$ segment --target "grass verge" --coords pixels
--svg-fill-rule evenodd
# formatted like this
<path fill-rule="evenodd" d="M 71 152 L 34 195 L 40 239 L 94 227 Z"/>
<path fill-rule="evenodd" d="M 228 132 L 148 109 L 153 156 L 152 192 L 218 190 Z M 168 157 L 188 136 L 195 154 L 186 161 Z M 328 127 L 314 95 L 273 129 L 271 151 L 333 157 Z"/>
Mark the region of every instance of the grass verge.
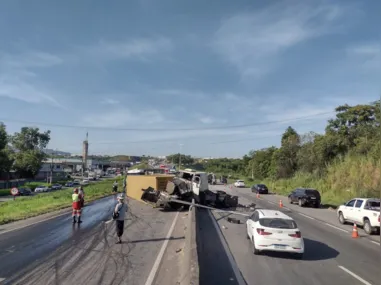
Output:
<path fill-rule="evenodd" d="M 17 197 L 16 200 L 12 200 L 0 203 L 0 224 L 4 224 L 23 219 L 70 207 L 71 205 L 71 196 L 73 192 L 72 188 L 60 190 L 54 192 L 42 193 L 32 197 Z M 85 190 L 86 202 L 92 201 L 111 195 L 113 178 L 112 180 L 106 180 L 86 186 Z M 118 181 L 123 180 L 119 178 Z M 119 183 L 119 187 L 121 187 L 120 182 Z"/>

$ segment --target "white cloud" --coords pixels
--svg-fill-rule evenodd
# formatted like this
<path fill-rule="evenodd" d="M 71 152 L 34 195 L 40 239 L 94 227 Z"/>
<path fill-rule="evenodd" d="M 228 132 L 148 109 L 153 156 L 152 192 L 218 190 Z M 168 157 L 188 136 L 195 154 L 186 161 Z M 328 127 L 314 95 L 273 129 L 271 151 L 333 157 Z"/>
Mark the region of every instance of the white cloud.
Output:
<path fill-rule="evenodd" d="M 368 44 L 363 44 L 357 45 L 350 47 L 347 49 L 347 53 L 350 55 L 363 56 L 372 57 L 379 56 L 381 53 L 381 44 L 379 43 L 366 43 Z"/>
<path fill-rule="evenodd" d="M 243 76 L 252 76 L 259 77 L 270 71 L 276 61 L 274 57 L 281 52 L 307 40 L 321 36 L 325 34 L 337 32 L 335 24 L 336 20 L 340 18 L 344 11 L 343 9 L 333 5 L 323 6 L 307 6 L 304 4 L 295 4 L 291 5 L 287 1 L 283 3 L 275 5 L 255 13 L 247 14 L 240 14 L 232 17 L 224 21 L 216 33 L 212 45 L 216 51 L 232 64 L 236 66 Z"/>
<path fill-rule="evenodd" d="M 142 60 L 146 59 L 146 56 L 153 55 L 165 52 L 171 51 L 174 47 L 172 42 L 169 38 L 160 37 L 158 38 L 146 38 L 134 39 L 126 41 L 120 42 L 114 42 L 102 40 L 97 44 L 93 46 L 82 47 L 80 48 L 85 56 L 88 55 L 102 59 L 109 60 L 126 59 L 137 58 Z"/>
<path fill-rule="evenodd" d="M 35 86 L 17 78 L 0 77 L 0 97 L 7 97 L 13 99 L 20 100 L 29 103 L 46 103 L 58 107 L 62 107 L 55 98 L 47 92 Z"/>
<path fill-rule="evenodd" d="M 0 65 L 2 68 L 15 69 L 20 69 L 24 70 L 30 68 L 38 68 L 49 67 L 57 65 L 63 63 L 63 59 L 56 55 L 49 53 L 38 51 L 30 51 L 16 54 L 12 54 L 0 52 Z"/>
<path fill-rule="evenodd" d="M 115 105 L 120 103 L 119 101 L 111 98 L 105 98 L 100 102 L 103 104 L 111 105 Z"/>
<path fill-rule="evenodd" d="M 199 118 L 199 121 L 203 123 L 204 124 L 211 124 L 215 122 L 215 120 L 209 116 L 207 116 Z"/>

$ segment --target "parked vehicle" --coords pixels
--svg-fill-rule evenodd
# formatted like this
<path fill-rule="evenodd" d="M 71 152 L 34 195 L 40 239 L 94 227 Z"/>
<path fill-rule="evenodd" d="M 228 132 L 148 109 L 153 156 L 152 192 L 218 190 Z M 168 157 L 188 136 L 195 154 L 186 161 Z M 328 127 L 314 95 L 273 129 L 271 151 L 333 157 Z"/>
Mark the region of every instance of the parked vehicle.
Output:
<path fill-rule="evenodd" d="M 235 187 L 240 188 L 244 188 L 245 186 L 245 184 L 243 180 L 237 180 L 234 184 Z"/>
<path fill-rule="evenodd" d="M 268 251 L 287 252 L 295 254 L 297 258 L 301 259 L 303 257 L 304 249 L 304 241 L 296 223 L 291 217 L 278 210 L 258 209 L 257 208 L 247 221 L 246 224 L 247 237 L 251 242 L 252 250 L 255 255 L 259 254 L 263 251 Z"/>
<path fill-rule="evenodd" d="M 363 227 L 364 231 L 369 235 L 373 233 L 379 233 L 380 229 L 380 199 L 374 198 L 355 198 L 345 203 L 338 208 L 337 213 L 339 221 L 342 224 L 349 222 Z"/>
<path fill-rule="evenodd" d="M 251 189 L 253 193 L 262 194 L 268 194 L 268 189 L 266 185 L 262 184 L 256 184 L 252 186 Z"/>
<path fill-rule="evenodd" d="M 306 188 L 297 188 L 288 195 L 288 200 L 290 204 L 297 203 L 300 207 L 309 206 L 314 206 L 315 208 L 319 208 L 321 204 L 321 196 L 318 190 L 314 189 Z"/>
<path fill-rule="evenodd" d="M 88 185 L 90 183 L 88 179 L 84 179 L 80 184 L 81 185 Z"/>
<path fill-rule="evenodd" d="M 21 187 L 23 188 L 18 188 L 18 196 L 28 196 L 32 194 L 32 193 L 31 189 L 26 187 Z"/>
<path fill-rule="evenodd" d="M 73 187 L 74 185 L 74 183 L 72 182 L 68 182 L 64 185 L 67 187 Z"/>
<path fill-rule="evenodd" d="M 55 184 L 51 186 L 52 190 L 58 190 L 62 189 L 62 185 L 58 184 Z"/>
<path fill-rule="evenodd" d="M 52 189 L 47 186 L 39 186 L 37 187 L 36 187 L 34 191 L 37 192 L 47 192 L 51 190 Z"/>

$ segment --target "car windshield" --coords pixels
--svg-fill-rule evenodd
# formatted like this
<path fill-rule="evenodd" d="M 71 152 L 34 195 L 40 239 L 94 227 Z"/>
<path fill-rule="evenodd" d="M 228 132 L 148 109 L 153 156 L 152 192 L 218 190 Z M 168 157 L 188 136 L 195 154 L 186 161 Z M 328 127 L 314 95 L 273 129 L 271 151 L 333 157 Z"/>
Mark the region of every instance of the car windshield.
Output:
<path fill-rule="evenodd" d="M 262 188 L 266 189 L 267 188 L 266 185 L 262 184 L 258 184 L 258 186 L 257 184 L 258 188 Z"/>
<path fill-rule="evenodd" d="M 305 189 L 305 193 L 308 195 L 317 196 L 315 197 L 320 197 L 320 195 L 318 191 L 316 190 L 311 189 L 307 189 L 306 191 Z"/>
<path fill-rule="evenodd" d="M 243 183 L 245 181 L 240 180 L 236 181 L 239 183 Z"/>
<path fill-rule="evenodd" d="M 275 218 L 261 218 L 263 219 L 259 219 L 259 221 L 260 225 L 265 227 L 272 228 L 290 229 L 294 229 L 298 227 L 297 226 L 296 223 L 292 220 L 287 219 Z"/>

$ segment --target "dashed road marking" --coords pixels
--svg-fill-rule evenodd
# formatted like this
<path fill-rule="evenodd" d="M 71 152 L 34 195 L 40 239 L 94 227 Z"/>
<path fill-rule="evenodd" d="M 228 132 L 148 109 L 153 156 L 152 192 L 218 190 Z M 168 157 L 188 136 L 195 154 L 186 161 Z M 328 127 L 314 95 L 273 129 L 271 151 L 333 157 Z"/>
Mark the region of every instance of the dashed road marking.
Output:
<path fill-rule="evenodd" d="M 380 243 L 375 241 L 370 241 L 373 243 L 380 246 Z"/>
<path fill-rule="evenodd" d="M 309 216 L 302 213 L 298 212 L 299 215 L 303 216 L 312 220 L 317 220 L 314 218 Z"/>
<path fill-rule="evenodd" d="M 106 221 L 105 224 L 108 224 L 112 222 L 114 220 L 108 220 L 110 221 Z"/>
<path fill-rule="evenodd" d="M 346 272 L 359 281 L 366 285 L 372 285 L 372 284 L 368 282 L 348 269 L 342 266 L 337 266 L 341 269 Z"/>
<path fill-rule="evenodd" d="M 168 232 L 165 240 L 156 259 L 152 269 L 145 283 L 145 285 L 149 285 L 153 284 L 157 271 L 159 267 L 164 254 L 168 244 L 170 238 L 172 234 L 178 218 L 179 214 L 179 212 L 177 212 L 175 218 L 174 218 L 171 226 Z"/>
<path fill-rule="evenodd" d="M 348 233 L 349 231 L 342 229 L 338 227 L 332 225 L 328 223 L 323 223 L 326 225 L 341 231 Z"/>
<path fill-rule="evenodd" d="M 7 279 L 5 278 L 1 278 L 0 276 L 0 282 L 4 281 L 5 280 Z"/>
<path fill-rule="evenodd" d="M 291 211 L 291 209 L 287 207 L 285 207 L 283 206 L 284 209 Z"/>
<path fill-rule="evenodd" d="M 245 285 L 246 283 L 243 278 L 237 265 L 226 241 L 223 235 L 220 227 L 217 222 L 215 218 L 209 210 L 208 213 L 211 219 L 217 233 L 224 248 L 225 252 L 227 255 L 229 261 L 232 268 L 237 281 L 239 285 Z"/>
<path fill-rule="evenodd" d="M 276 203 L 271 201 L 265 200 L 267 202 L 271 204 L 276 204 Z"/>

